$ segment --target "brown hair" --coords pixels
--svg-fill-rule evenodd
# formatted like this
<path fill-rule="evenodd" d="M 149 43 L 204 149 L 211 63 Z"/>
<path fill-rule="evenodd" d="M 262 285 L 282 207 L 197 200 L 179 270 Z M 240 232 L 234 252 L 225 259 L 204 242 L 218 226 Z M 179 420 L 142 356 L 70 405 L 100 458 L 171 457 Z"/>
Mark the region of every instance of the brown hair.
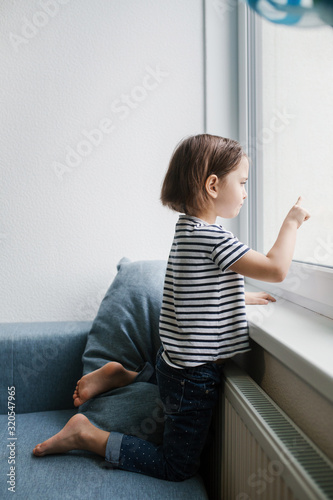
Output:
<path fill-rule="evenodd" d="M 224 177 L 232 170 L 237 167 L 243 156 L 247 156 L 240 144 L 234 140 L 207 134 L 201 134 L 183 139 L 176 147 L 171 158 L 161 191 L 161 203 L 178 212 L 182 212 L 190 215 L 194 215 L 199 211 L 203 209 L 206 204 L 208 196 L 205 187 L 205 183 L 208 177 L 214 174 L 220 179 Z"/>

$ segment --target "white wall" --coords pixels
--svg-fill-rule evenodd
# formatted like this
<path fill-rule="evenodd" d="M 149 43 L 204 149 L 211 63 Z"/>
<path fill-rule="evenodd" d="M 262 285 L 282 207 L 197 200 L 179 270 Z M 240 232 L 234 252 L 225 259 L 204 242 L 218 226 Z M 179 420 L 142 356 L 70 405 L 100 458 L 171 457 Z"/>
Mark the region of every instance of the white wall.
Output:
<path fill-rule="evenodd" d="M 1 31 L 0 64 L 2 79 L 0 152 L 1 184 L 0 232 L 1 270 L 0 321 L 43 321 L 92 319 L 107 288 L 115 275 L 117 263 L 124 255 L 131 259 L 167 259 L 177 216 L 159 204 L 160 187 L 171 154 L 177 142 L 186 135 L 204 132 L 204 4 L 201 0 L 102 0 L 95 2 L 84 0 L 18 0 L 2 4 L 0 27 Z M 227 65 L 234 47 L 222 46 L 221 51 Z M 223 94 L 226 103 L 235 89 L 230 84 Z M 234 135 L 235 125 L 225 129 L 225 135 Z M 233 8 L 226 16 L 236 16 Z"/>

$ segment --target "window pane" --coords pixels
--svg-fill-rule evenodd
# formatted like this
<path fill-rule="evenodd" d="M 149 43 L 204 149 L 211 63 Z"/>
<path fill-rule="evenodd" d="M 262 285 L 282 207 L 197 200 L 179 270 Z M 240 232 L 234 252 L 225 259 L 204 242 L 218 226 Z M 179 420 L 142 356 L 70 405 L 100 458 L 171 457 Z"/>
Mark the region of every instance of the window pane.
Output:
<path fill-rule="evenodd" d="M 262 43 L 262 127 L 258 130 L 257 147 L 262 154 L 263 176 L 263 249 L 266 253 L 274 242 L 279 228 L 288 210 L 296 201 L 300 194 L 304 198 L 303 205 L 311 212 L 311 219 L 299 229 L 294 259 L 327 266 L 333 266 L 333 29 L 329 27 L 310 29 L 303 29 L 278 26 L 263 20 Z"/>

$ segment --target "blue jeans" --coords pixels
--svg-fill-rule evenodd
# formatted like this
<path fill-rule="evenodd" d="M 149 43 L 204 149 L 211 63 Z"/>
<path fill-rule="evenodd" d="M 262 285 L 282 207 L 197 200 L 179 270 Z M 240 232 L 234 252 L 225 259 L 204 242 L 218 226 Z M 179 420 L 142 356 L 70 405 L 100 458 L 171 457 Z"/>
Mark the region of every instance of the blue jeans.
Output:
<path fill-rule="evenodd" d="M 161 399 L 164 407 L 165 420 L 163 440 L 163 444 L 159 446 L 134 436 L 129 436 L 115 432 L 111 432 L 107 443 L 105 459 L 114 467 L 125 470 L 144 474 L 171 481 L 182 481 L 196 474 L 200 465 L 200 456 L 205 444 L 214 408 L 218 399 L 220 380 L 223 365 L 207 364 L 193 368 L 175 369 L 166 364 L 161 357 L 161 349 L 157 355 L 156 374 Z"/>

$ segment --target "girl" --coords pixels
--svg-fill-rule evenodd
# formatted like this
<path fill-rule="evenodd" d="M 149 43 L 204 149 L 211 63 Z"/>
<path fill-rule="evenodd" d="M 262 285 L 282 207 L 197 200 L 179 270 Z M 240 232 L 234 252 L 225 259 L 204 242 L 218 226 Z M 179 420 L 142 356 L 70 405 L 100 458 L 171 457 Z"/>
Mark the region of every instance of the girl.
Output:
<path fill-rule="evenodd" d="M 167 268 L 160 319 L 160 334 L 162 346 L 157 356 L 156 373 L 161 398 L 164 404 L 165 420 L 163 444 L 159 446 L 135 437 L 97 429 L 83 414 L 74 415 L 59 433 L 35 447 L 34 454 L 38 456 L 78 449 L 84 449 L 99 454 L 115 467 L 177 482 L 193 476 L 199 468 L 200 456 L 205 443 L 214 407 L 217 401 L 223 364 L 226 359 L 249 349 L 248 328 L 245 313 L 245 304 L 265 304 L 276 299 L 265 293 L 244 294 L 244 276 L 271 282 L 280 282 L 286 277 L 293 255 L 297 230 L 310 215 L 300 205 L 300 198 L 287 214 L 273 248 L 265 255 L 250 249 L 216 222 L 217 217 L 232 218 L 237 216 L 247 196 L 245 185 L 248 178 L 249 161 L 238 142 L 225 138 L 204 134 L 186 138 L 175 149 L 163 184 L 161 196 L 162 203 L 181 213 L 176 228 Z M 133 382 L 138 373 L 128 371 L 120 364 L 112 362 L 85 376 L 79 381 L 73 396 L 75 407 L 100 393 Z"/>

